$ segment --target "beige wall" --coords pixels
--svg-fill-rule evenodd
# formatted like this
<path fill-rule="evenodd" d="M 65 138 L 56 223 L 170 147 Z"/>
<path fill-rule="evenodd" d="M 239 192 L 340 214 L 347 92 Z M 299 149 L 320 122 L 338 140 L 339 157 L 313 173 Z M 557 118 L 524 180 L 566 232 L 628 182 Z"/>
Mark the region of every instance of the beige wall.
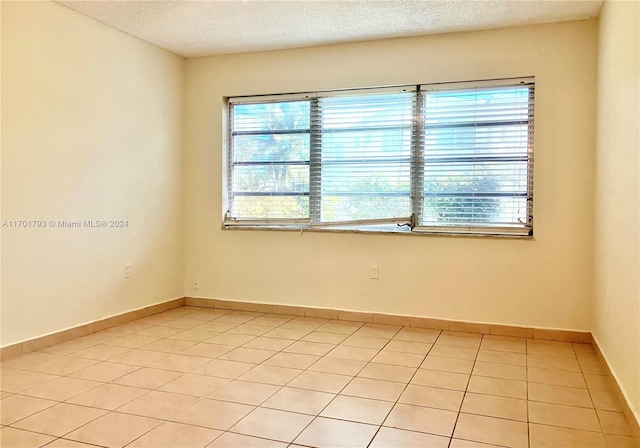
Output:
<path fill-rule="evenodd" d="M 600 20 L 600 34 L 598 80 L 599 97 L 598 118 L 595 247 L 595 276 L 594 335 L 640 421 L 640 182 L 640 73 L 639 66 L 640 44 L 640 6 L 639 2 L 606 1 Z"/>
<path fill-rule="evenodd" d="M 8 344 L 183 295 L 184 236 L 183 217 L 183 158 L 181 149 L 182 91 L 182 59 L 96 22 L 53 2 L 2 2 L 2 220 L 128 219 L 128 229 L 2 229 L 2 346 Z M 123 279 L 123 264 L 132 264 L 132 278 Z"/>
<path fill-rule="evenodd" d="M 593 283 L 593 181 L 594 175 L 597 43 L 597 21 L 577 22 L 472 33 L 442 35 L 252 54 L 217 56 L 186 61 L 185 132 L 186 172 L 186 260 L 185 293 L 192 296 L 336 308 L 522 325 L 590 330 Z M 426 236 L 366 235 L 264 231 L 221 231 L 222 208 L 223 96 L 304 91 L 308 90 L 525 76 L 536 75 L 535 170 L 535 239 L 529 240 Z M 380 265 L 380 280 L 369 280 L 370 264 Z M 199 278 L 200 290 L 192 290 L 193 277 Z"/>

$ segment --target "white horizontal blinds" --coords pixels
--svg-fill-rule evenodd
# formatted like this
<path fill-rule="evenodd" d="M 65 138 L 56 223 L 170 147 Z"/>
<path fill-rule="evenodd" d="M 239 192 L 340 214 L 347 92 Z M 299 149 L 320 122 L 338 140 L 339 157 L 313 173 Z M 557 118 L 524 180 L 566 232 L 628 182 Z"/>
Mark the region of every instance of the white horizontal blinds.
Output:
<path fill-rule="evenodd" d="M 231 103 L 230 118 L 230 139 L 231 151 L 229 165 L 229 209 L 226 219 L 267 223 L 308 221 L 309 212 L 310 128 L 310 100 L 281 101 Z"/>
<path fill-rule="evenodd" d="M 491 233 L 491 230 L 527 234 L 531 231 L 533 116 L 533 84 L 520 83 L 512 86 L 455 88 L 451 86 L 421 86 L 422 101 L 421 122 L 422 160 L 419 170 L 423 185 L 423 196 L 417 230 L 433 229 L 486 229 L 485 233 Z"/>
<path fill-rule="evenodd" d="M 312 211 L 318 225 L 337 224 L 364 226 L 396 225 L 399 221 L 406 222 L 411 214 L 411 156 L 416 126 L 413 119 L 416 97 L 415 92 L 397 89 L 395 91 L 343 93 L 338 96 L 323 97 L 317 98 L 317 109 L 313 119 L 318 129 L 317 138 L 312 139 L 314 154 L 318 154 L 319 163 L 312 165 L 312 183 L 311 190 L 319 193 L 319 200 L 313 204 L 319 209 Z"/>

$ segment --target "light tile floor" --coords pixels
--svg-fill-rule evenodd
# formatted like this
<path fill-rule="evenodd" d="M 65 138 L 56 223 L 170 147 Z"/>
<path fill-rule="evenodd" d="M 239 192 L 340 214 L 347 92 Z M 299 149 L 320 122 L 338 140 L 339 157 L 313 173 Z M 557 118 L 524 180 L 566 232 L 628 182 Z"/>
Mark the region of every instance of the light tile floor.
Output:
<path fill-rule="evenodd" d="M 1 366 L 0 443 L 2 447 L 287 447 L 496 447 L 533 448 L 638 447 L 597 357 L 590 345 L 492 336 L 226 310 L 182 307 L 3 362 Z"/>

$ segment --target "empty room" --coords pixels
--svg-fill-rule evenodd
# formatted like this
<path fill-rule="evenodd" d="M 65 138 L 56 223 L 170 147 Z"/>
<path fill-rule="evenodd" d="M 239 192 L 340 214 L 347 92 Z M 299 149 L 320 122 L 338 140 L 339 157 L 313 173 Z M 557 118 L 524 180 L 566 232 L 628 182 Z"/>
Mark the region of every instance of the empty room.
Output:
<path fill-rule="evenodd" d="M 640 410 L 640 1 L 428 0 L 1 1 L 1 154 L 0 447 L 184 448 L 231 447 L 638 448 Z"/>

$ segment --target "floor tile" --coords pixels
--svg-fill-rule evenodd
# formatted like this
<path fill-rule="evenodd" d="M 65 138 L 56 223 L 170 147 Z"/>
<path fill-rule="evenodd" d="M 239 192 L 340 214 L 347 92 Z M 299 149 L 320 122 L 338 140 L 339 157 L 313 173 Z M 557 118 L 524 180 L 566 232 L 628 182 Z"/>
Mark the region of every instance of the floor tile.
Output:
<path fill-rule="evenodd" d="M 424 355 L 420 354 L 393 351 L 384 349 L 377 354 L 372 360 L 372 362 L 396 365 L 398 366 L 413 367 L 418 367 L 424 361 Z"/>
<path fill-rule="evenodd" d="M 17 421 L 46 409 L 56 404 L 56 401 L 42 399 L 33 397 L 18 395 L 14 395 L 4 398 L 0 402 L 0 424 L 5 425 L 9 425 Z"/>
<path fill-rule="evenodd" d="M 487 350 L 482 349 L 478 351 L 477 361 L 497 363 L 510 364 L 524 366 L 526 366 L 526 354 L 497 351 Z"/>
<path fill-rule="evenodd" d="M 206 447 L 217 448 L 286 448 L 289 444 L 260 438 L 226 432 Z"/>
<path fill-rule="evenodd" d="M 359 322 L 335 321 L 331 321 L 324 324 L 315 331 L 319 332 L 332 333 L 345 335 L 349 335 L 355 333 L 363 324 Z"/>
<path fill-rule="evenodd" d="M 159 338 L 157 337 L 147 336 L 139 334 L 128 334 L 123 336 L 109 340 L 110 341 L 105 342 L 106 345 L 113 345 L 122 347 L 133 348 L 131 349 L 139 348 L 157 341 Z"/>
<path fill-rule="evenodd" d="M 266 408 L 270 408 L 300 413 L 315 415 L 319 414 L 334 397 L 336 395 L 328 393 L 287 387 L 284 387 L 277 392 L 264 402 L 261 406 Z"/>
<path fill-rule="evenodd" d="M 325 355 L 334 348 L 336 348 L 334 344 L 323 343 L 317 342 L 297 341 L 283 349 L 284 352 L 293 353 L 308 354 L 312 355 L 321 356 Z"/>
<path fill-rule="evenodd" d="M 358 347 L 354 347 L 339 345 L 331 351 L 326 355 L 327 357 L 361 361 L 370 361 L 378 352 L 378 350 Z"/>
<path fill-rule="evenodd" d="M 114 410 L 123 405 L 150 392 L 146 389 L 144 389 L 114 384 L 105 384 L 93 389 L 92 389 L 67 401 L 70 403 L 109 410 Z"/>
<path fill-rule="evenodd" d="M 185 318 L 178 318 L 180 319 L 171 320 L 162 324 L 165 326 L 172 327 L 170 328 L 189 329 L 195 327 L 201 324 L 201 322 L 196 320 Z"/>
<path fill-rule="evenodd" d="M 622 408 L 616 396 L 613 392 L 608 391 L 596 390 L 589 390 L 589 394 L 590 394 L 595 408 L 600 410 L 604 410 L 618 412 L 622 412 Z"/>
<path fill-rule="evenodd" d="M 294 329 L 282 328 L 276 328 L 264 334 L 265 337 L 281 338 L 283 339 L 298 340 L 306 335 L 312 331 L 308 330 Z"/>
<path fill-rule="evenodd" d="M 255 367 L 255 364 L 241 362 L 215 359 L 208 362 L 193 370 L 192 373 L 199 374 L 203 374 L 225 378 L 234 379 Z"/>
<path fill-rule="evenodd" d="M 229 346 L 223 345 L 213 344 L 201 342 L 196 344 L 181 351 L 180 354 L 194 356 L 210 358 L 216 358 L 232 350 L 233 348 Z"/>
<path fill-rule="evenodd" d="M 33 352 L 14 358 L 2 361 L 2 366 L 17 369 L 27 369 L 46 362 L 58 359 L 58 356 L 42 351 L 40 352 Z M 91 344 L 85 344 L 74 341 L 69 341 L 80 345 L 79 349 L 88 347 Z M 59 347 L 66 344 L 58 344 Z"/>
<path fill-rule="evenodd" d="M 527 372 L 525 366 L 520 366 L 495 363 L 489 363 L 480 361 L 476 361 L 473 371 L 473 375 L 484 376 L 507 379 L 526 381 L 527 379 Z"/>
<path fill-rule="evenodd" d="M 571 371 L 572 372 L 582 372 L 578 361 L 574 358 L 547 356 L 543 355 L 527 354 L 527 367 L 535 367 L 547 369 Z"/>
<path fill-rule="evenodd" d="M 393 406 L 391 402 L 339 395 L 319 414 L 324 417 L 357 422 L 380 425 L 385 419 Z"/>
<path fill-rule="evenodd" d="M 452 438 L 450 443 L 449 448 L 502 448 L 498 445 L 492 444 L 487 444 L 480 442 Z"/>
<path fill-rule="evenodd" d="M 0 428 L 0 445 L 9 448 L 29 448 L 42 447 L 55 439 L 55 437 L 30 432 L 8 427 Z"/>
<path fill-rule="evenodd" d="M 450 437 L 454 429 L 458 413 L 444 410 L 401 404 L 396 404 L 385 421 L 384 426 L 389 427 L 416 431 Z"/>
<path fill-rule="evenodd" d="M 383 338 L 393 338 L 403 326 L 376 324 L 368 323 L 358 329 L 354 334 L 358 336 L 376 337 Z"/>
<path fill-rule="evenodd" d="M 94 448 L 97 446 L 87 444 L 80 442 L 68 440 L 63 438 L 59 438 L 50 443 L 46 445 L 46 448 Z"/>
<path fill-rule="evenodd" d="M 145 350 L 143 349 L 137 349 L 112 358 L 108 361 L 111 362 L 143 367 L 147 367 L 155 363 L 161 359 L 168 357 L 169 353 Z"/>
<path fill-rule="evenodd" d="M 526 400 L 503 397 L 498 396 L 467 393 L 462 404 L 461 412 L 472 414 L 481 415 L 520 421 L 527 422 L 528 413 Z"/>
<path fill-rule="evenodd" d="M 114 380 L 114 383 L 135 387 L 150 389 L 156 389 L 169 382 L 181 376 L 183 373 L 149 368 L 142 368 L 138 370 Z"/>
<path fill-rule="evenodd" d="M 0 388 L 2 391 L 9 392 L 18 393 L 23 391 L 54 380 L 61 377 L 55 375 L 17 370 L 2 375 L 2 381 L 0 381 Z"/>
<path fill-rule="evenodd" d="M 481 343 L 481 339 L 475 338 L 453 336 L 445 334 L 441 334 L 441 336 L 436 340 L 435 345 L 439 347 L 440 346 L 448 346 L 470 348 L 474 349 L 478 349 Z"/>
<path fill-rule="evenodd" d="M 484 337 L 481 344 L 481 349 L 499 351 L 509 352 L 516 353 L 526 353 L 526 339 L 522 338 L 515 338 L 495 339 Z"/>
<path fill-rule="evenodd" d="M 91 381 L 65 377 L 60 378 L 22 392 L 23 394 L 36 397 L 60 401 L 64 401 L 101 385 L 102 383 Z"/>
<path fill-rule="evenodd" d="M 593 356 L 589 357 L 578 358 L 579 363 L 581 371 L 585 373 L 604 375 L 608 375 L 608 370 L 604 364 L 597 358 L 594 354 Z"/>
<path fill-rule="evenodd" d="M 528 405 L 529 407 L 529 421 L 533 423 L 577 429 L 589 431 L 600 431 L 600 425 L 595 410 L 591 409 L 554 404 L 530 401 Z"/>
<path fill-rule="evenodd" d="M 70 377 L 94 381 L 105 382 L 109 382 L 134 371 L 138 369 L 138 367 L 120 363 L 100 362 L 84 369 L 79 370 L 69 375 Z"/>
<path fill-rule="evenodd" d="M 357 376 L 359 377 L 406 383 L 410 381 L 417 369 L 412 367 L 404 367 L 399 365 L 381 364 L 371 362 L 360 371 Z"/>
<path fill-rule="evenodd" d="M 339 393 L 349 382 L 353 377 L 345 375 L 341 375 L 322 372 L 318 372 L 307 370 L 302 373 L 291 381 L 287 386 L 305 389 L 333 393 Z"/>
<path fill-rule="evenodd" d="M 168 353 L 176 353 L 181 351 L 196 344 L 195 342 L 191 341 L 186 341 L 174 339 L 169 339 L 165 338 L 149 344 L 142 347 L 144 350 L 157 351 Z"/>
<path fill-rule="evenodd" d="M 172 421 L 221 430 L 227 430 L 255 408 L 252 406 L 207 399 L 203 399 L 171 418 Z"/>
<path fill-rule="evenodd" d="M 93 360 L 98 360 L 103 361 L 108 360 L 118 355 L 131 351 L 131 348 L 112 345 L 100 344 L 73 353 L 73 357 L 85 358 Z"/>
<path fill-rule="evenodd" d="M 449 445 L 449 439 L 446 437 L 432 435 L 419 432 L 409 431 L 391 428 L 381 427 L 369 447 L 370 448 L 423 448 L 427 447 L 432 448 L 447 448 Z"/>
<path fill-rule="evenodd" d="M 572 344 L 568 342 L 563 342 L 540 340 L 527 339 L 527 354 L 534 355 L 542 355 L 559 357 L 576 358 Z"/>
<path fill-rule="evenodd" d="M 230 429 L 234 432 L 246 435 L 286 442 L 292 442 L 313 419 L 312 416 L 276 410 L 260 408 L 257 408 Z"/>
<path fill-rule="evenodd" d="M 462 391 L 466 390 L 470 376 L 465 374 L 464 374 L 423 369 L 418 369 L 418 370 L 410 382 L 414 384 L 439 388 L 457 390 Z"/>
<path fill-rule="evenodd" d="M 632 437 L 615 435 L 605 434 L 605 439 L 609 448 L 637 448 L 640 444 L 638 439 Z"/>
<path fill-rule="evenodd" d="M 425 369 L 467 374 L 471 374 L 475 362 L 471 360 L 463 360 L 451 358 L 435 357 L 437 356 L 428 355 L 419 367 Z"/>
<path fill-rule="evenodd" d="M 252 337 L 260 336 L 266 333 L 271 330 L 271 327 L 260 326 L 256 325 L 248 324 L 244 324 L 237 326 L 226 331 L 226 333 L 231 334 L 240 334 L 248 336 L 254 336 Z"/>
<path fill-rule="evenodd" d="M 182 330 L 178 328 L 173 328 L 165 326 L 154 326 L 145 329 L 138 332 L 138 334 L 148 336 L 160 338 L 166 338 L 178 333 Z"/>
<path fill-rule="evenodd" d="M 174 339 L 189 341 L 198 342 L 203 342 L 219 334 L 219 332 L 209 331 L 193 328 L 169 336 L 169 338 Z"/>
<path fill-rule="evenodd" d="M 239 377 L 240 380 L 261 383 L 277 385 L 283 386 L 288 383 L 301 373 L 303 370 L 272 366 L 258 365 L 253 368 Z"/>
<path fill-rule="evenodd" d="M 172 354 L 158 361 L 150 366 L 151 368 L 162 369 L 181 372 L 190 372 L 206 363 L 211 361 L 209 358 L 183 355 L 179 354 Z"/>
<path fill-rule="evenodd" d="M 468 388 L 468 392 L 472 392 L 481 394 L 494 395 L 522 399 L 526 399 L 527 395 L 526 382 L 522 381 L 495 378 L 472 375 Z"/>
<path fill-rule="evenodd" d="M 296 443 L 306 446 L 311 446 L 320 448 L 363 447 L 367 446 L 377 431 L 377 426 L 370 425 L 346 421 L 318 417 L 295 439 Z"/>
<path fill-rule="evenodd" d="M 405 384 L 372 379 L 364 378 L 354 378 L 343 390 L 340 394 L 387 401 L 395 401 L 398 399 L 405 387 Z"/>
<path fill-rule="evenodd" d="M 61 403 L 40 412 L 13 424 L 14 427 L 21 429 L 59 437 L 82 426 L 87 423 L 98 418 L 107 413 L 107 411 L 63 403 Z"/>
<path fill-rule="evenodd" d="M 367 363 L 364 361 L 360 361 L 336 358 L 322 357 L 308 369 L 311 371 L 315 371 L 338 374 L 355 376 Z"/>
<path fill-rule="evenodd" d="M 528 381 L 532 382 L 565 386 L 587 388 L 582 373 L 557 370 L 530 367 L 527 369 Z"/>
<path fill-rule="evenodd" d="M 227 333 L 223 333 L 206 340 L 209 344 L 230 345 L 234 347 L 239 347 L 256 338 L 255 336 L 245 334 Z"/>
<path fill-rule="evenodd" d="M 251 348 L 267 350 L 276 351 L 280 351 L 291 345 L 292 345 L 293 341 L 287 339 L 283 339 L 267 337 L 258 337 L 244 344 L 244 347 Z"/>
<path fill-rule="evenodd" d="M 229 379 L 222 378 L 205 375 L 189 374 L 185 374 L 162 386 L 157 390 L 168 392 L 199 397 L 208 397 L 210 396 L 230 381 Z"/>
<path fill-rule="evenodd" d="M 596 390 L 613 391 L 612 381 L 613 381 L 611 377 L 602 375 L 590 374 L 585 373 L 583 375 L 588 389 L 592 390 Z"/>
<path fill-rule="evenodd" d="M 624 414 L 619 412 L 613 412 L 602 410 L 598 410 L 597 412 L 603 432 L 607 434 L 610 434 L 626 436 L 632 436 L 633 434 Z"/>
<path fill-rule="evenodd" d="M 118 448 L 123 447 L 163 422 L 160 420 L 114 412 L 111 412 L 66 435 L 65 438 L 73 440 L 106 447 L 113 448 Z"/>
<path fill-rule="evenodd" d="M 336 333 L 317 331 L 315 331 L 308 334 L 300 340 L 302 341 L 313 342 L 332 344 L 338 344 L 346 339 L 347 335 Z"/>
<path fill-rule="evenodd" d="M 162 419 L 169 419 L 186 409 L 195 404 L 198 400 L 197 398 L 188 396 L 155 391 L 152 391 L 118 408 L 118 412 Z"/>
<path fill-rule="evenodd" d="M 592 408 L 593 404 L 587 389 L 562 386 L 551 385 L 539 383 L 528 383 L 528 400 L 536 401 L 582 407 Z"/>
<path fill-rule="evenodd" d="M 40 364 L 28 369 L 34 372 L 39 372 L 54 375 L 66 375 L 85 368 L 97 363 L 97 360 L 67 356 L 61 356 L 56 359 Z"/>
<path fill-rule="evenodd" d="M 261 404 L 281 388 L 279 386 L 234 380 L 224 386 L 209 397 L 216 400 L 233 402 L 257 406 Z"/>
<path fill-rule="evenodd" d="M 501 446 L 517 448 L 528 448 L 528 423 L 490 417 L 473 415 L 461 413 L 455 428 L 454 437 L 455 438 L 493 444 Z"/>
<path fill-rule="evenodd" d="M 268 365 L 282 367 L 286 367 L 298 369 L 306 369 L 317 361 L 321 357 L 313 355 L 292 353 L 285 353 L 281 352 L 274 355 L 262 363 L 264 365 Z"/>
<path fill-rule="evenodd" d="M 361 336 L 352 335 L 345 339 L 341 344 L 347 346 L 365 348 L 380 350 L 391 341 L 386 338 L 375 338 L 371 337 Z"/>
<path fill-rule="evenodd" d="M 451 358 L 460 359 L 475 360 L 478 350 L 474 348 L 461 347 L 448 345 L 439 345 L 436 343 L 429 353 L 434 356 L 446 357 Z"/>
<path fill-rule="evenodd" d="M 265 350 L 242 347 L 238 347 L 220 356 L 219 359 L 229 360 L 243 362 L 258 364 L 263 362 L 275 355 L 278 352 L 270 350 Z"/>
<path fill-rule="evenodd" d="M 532 423 L 530 425 L 530 448 L 557 448 L 561 447 L 565 448 L 606 448 L 606 443 L 602 433 L 598 432 L 583 431 L 573 429 L 549 426 Z"/>
<path fill-rule="evenodd" d="M 169 422 L 165 422 L 133 442 L 127 447 L 136 448 L 201 448 L 206 446 L 223 432 L 217 430 Z"/>
<path fill-rule="evenodd" d="M 432 344 L 419 342 L 396 340 L 391 340 L 384 348 L 384 350 L 399 352 L 414 353 L 412 354 L 426 355 L 432 347 Z"/>
<path fill-rule="evenodd" d="M 392 338 L 395 340 L 400 340 L 413 342 L 430 343 L 434 343 L 440 334 L 440 330 L 426 329 L 414 328 L 408 327 L 404 327 Z"/>
<path fill-rule="evenodd" d="M 409 404 L 453 411 L 459 411 L 464 397 L 464 392 L 459 391 L 409 384 L 397 402 L 402 403 Z"/>

